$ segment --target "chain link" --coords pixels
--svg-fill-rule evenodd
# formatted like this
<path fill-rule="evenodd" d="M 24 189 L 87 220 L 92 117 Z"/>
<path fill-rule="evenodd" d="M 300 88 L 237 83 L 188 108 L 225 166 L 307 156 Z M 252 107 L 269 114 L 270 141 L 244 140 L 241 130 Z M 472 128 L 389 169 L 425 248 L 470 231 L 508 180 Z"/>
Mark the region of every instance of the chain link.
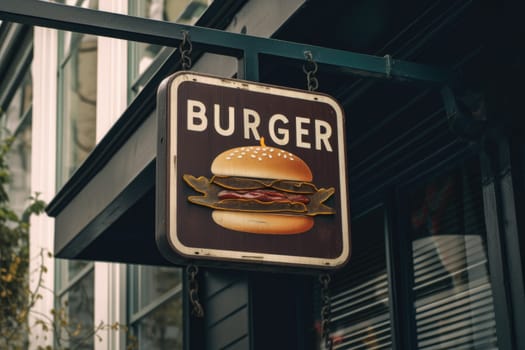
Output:
<path fill-rule="evenodd" d="M 318 67 L 317 63 L 313 60 L 313 56 L 311 52 L 312 51 L 305 51 L 304 53 L 306 60 L 306 61 L 303 65 L 303 71 L 306 75 L 307 79 L 307 86 L 309 91 L 316 91 L 318 88 L 319 84 L 317 79 L 315 75 L 318 71 Z"/>
<path fill-rule="evenodd" d="M 384 56 L 385 60 L 385 72 L 387 79 L 388 79 L 392 78 L 392 71 L 393 61 L 391 55 L 387 54 Z"/>
<path fill-rule="evenodd" d="M 204 311 L 202 306 L 199 301 L 198 291 L 199 289 L 198 282 L 196 278 L 198 271 L 198 267 L 194 265 L 188 265 L 186 270 L 188 277 L 188 293 L 190 301 L 192 305 L 192 313 L 195 317 L 202 318 L 204 315 Z"/>
<path fill-rule="evenodd" d="M 183 36 L 183 40 L 181 42 L 179 46 L 179 49 L 181 57 L 181 65 L 183 70 L 188 70 L 191 68 L 192 64 L 191 56 L 192 48 L 192 44 L 190 39 L 189 32 L 185 30 L 182 30 L 181 32 Z"/>
<path fill-rule="evenodd" d="M 330 334 L 331 310 L 331 302 L 329 290 L 329 284 L 331 280 L 331 276 L 327 274 L 323 274 L 319 276 L 319 281 L 321 284 L 321 300 L 322 304 L 321 311 L 321 327 L 322 337 L 326 350 L 333 350 L 333 340 Z"/>

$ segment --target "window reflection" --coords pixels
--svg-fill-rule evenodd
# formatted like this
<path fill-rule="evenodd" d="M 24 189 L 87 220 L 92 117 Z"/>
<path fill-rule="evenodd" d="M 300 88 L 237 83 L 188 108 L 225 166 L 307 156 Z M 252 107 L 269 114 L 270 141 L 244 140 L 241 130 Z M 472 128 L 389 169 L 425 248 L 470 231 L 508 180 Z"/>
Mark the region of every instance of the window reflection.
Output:
<path fill-rule="evenodd" d="M 414 191 L 411 197 L 411 231 L 413 242 L 413 257 L 416 321 L 418 336 L 418 345 L 420 349 L 447 349 L 459 347 L 463 349 L 497 348 L 492 294 L 485 243 L 485 229 L 479 165 L 471 162 L 454 171 L 435 178 Z"/>
<path fill-rule="evenodd" d="M 139 349 L 182 349 L 182 270 L 178 268 L 136 265 L 129 266 L 130 292 L 130 321 L 134 334 L 138 341 Z"/>
<path fill-rule="evenodd" d="M 93 349 L 94 343 L 94 297 L 93 293 L 94 277 L 94 270 L 92 270 L 82 278 L 69 289 L 66 293 L 61 296 L 60 301 L 59 312 L 64 312 L 67 321 L 63 324 L 58 324 L 60 328 L 60 338 L 58 341 L 65 347 L 74 349 L 89 350 Z"/>
<path fill-rule="evenodd" d="M 140 321 L 135 327 L 135 331 L 138 336 L 139 349 L 148 349 L 173 350 L 182 349 L 182 299 L 179 297 L 175 297 L 160 306 L 147 316 Z"/>
<path fill-rule="evenodd" d="M 140 0 L 130 2 L 130 14 L 142 17 L 188 25 L 194 25 L 214 0 Z M 144 43 L 133 43 L 131 47 L 131 69 L 132 81 L 145 73 L 157 56 L 163 47 Z M 142 86 L 142 82 L 137 82 L 133 84 L 132 88 L 136 93 Z"/>
<path fill-rule="evenodd" d="M 60 80 L 61 84 L 60 103 L 59 135 L 58 142 L 59 157 L 58 182 L 60 186 L 67 180 L 80 165 L 95 146 L 96 128 L 97 67 L 97 40 L 96 36 L 65 32 L 61 32 L 61 63 L 59 69 Z M 98 1 L 83 1 L 82 6 L 97 9 Z"/>
<path fill-rule="evenodd" d="M 63 105 L 61 129 L 62 143 L 62 161 L 64 173 L 62 180 L 69 178 L 87 156 L 95 145 L 96 119 L 96 102 L 97 42 L 95 37 L 89 36 L 82 36 L 78 48 L 73 51 L 72 55 L 65 64 L 63 70 Z"/>
<path fill-rule="evenodd" d="M 31 148 L 31 142 L 32 124 L 31 120 L 32 92 L 32 80 L 30 70 L 28 68 L 23 79 L 6 109 L 4 115 L 0 115 L 4 129 L 1 133 L 2 137 L 13 137 L 14 139 L 6 158 L 7 163 L 11 174 L 10 181 L 7 185 L 7 192 L 9 196 L 9 203 L 17 215 L 21 216 L 26 208 L 30 194 Z"/>

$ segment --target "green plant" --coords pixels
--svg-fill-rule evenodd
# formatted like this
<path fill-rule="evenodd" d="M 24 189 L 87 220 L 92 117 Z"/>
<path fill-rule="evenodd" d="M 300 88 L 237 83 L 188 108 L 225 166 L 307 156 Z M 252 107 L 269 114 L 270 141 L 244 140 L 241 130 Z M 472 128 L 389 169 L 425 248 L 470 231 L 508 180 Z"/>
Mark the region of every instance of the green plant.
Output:
<path fill-rule="evenodd" d="M 27 321 L 30 309 L 39 297 L 38 291 L 32 292 L 29 287 L 28 271 L 29 267 L 29 219 L 31 215 L 41 213 L 44 209 L 45 204 L 37 195 L 31 198 L 26 210 L 19 217 L 10 206 L 9 197 L 6 188 L 10 181 L 10 175 L 6 157 L 15 138 L 10 137 L 0 143 L 0 315 L 0 348 L 9 348 L 14 349 L 26 347 L 27 342 L 28 326 Z M 42 265 L 40 273 L 45 273 L 46 269 Z"/>
<path fill-rule="evenodd" d="M 39 313 L 32 309 L 36 302 L 41 298 L 44 291 L 51 293 L 54 291 L 44 288 L 44 276 L 48 270 L 44 263 L 46 255 L 51 258 L 53 254 L 41 250 L 38 256 L 30 257 L 29 252 L 29 220 L 32 215 L 39 215 L 44 211 L 45 203 L 39 198 L 38 194 L 29 198 L 28 206 L 19 216 L 11 207 L 7 189 L 11 180 L 9 167 L 6 159 L 15 138 L 10 137 L 0 142 L 0 349 L 26 349 L 28 345 L 28 335 L 33 332 L 44 338 L 54 340 L 54 346 L 39 347 L 38 350 L 67 349 L 80 349 L 94 337 L 102 340 L 99 332 L 108 329 L 114 331 L 128 331 L 127 327 L 118 323 L 110 324 L 100 323 L 91 329 L 79 322 L 75 322 L 74 315 L 67 315 L 68 303 L 59 304 L 58 299 L 54 293 L 57 306 L 47 314 Z M 136 349 L 136 340 L 128 333 L 128 349 Z M 35 287 L 32 291 L 29 281 L 30 275 L 37 278 Z M 36 314 L 34 324 L 28 323 L 30 313 Z M 30 259 L 34 259 L 35 271 L 29 271 Z"/>

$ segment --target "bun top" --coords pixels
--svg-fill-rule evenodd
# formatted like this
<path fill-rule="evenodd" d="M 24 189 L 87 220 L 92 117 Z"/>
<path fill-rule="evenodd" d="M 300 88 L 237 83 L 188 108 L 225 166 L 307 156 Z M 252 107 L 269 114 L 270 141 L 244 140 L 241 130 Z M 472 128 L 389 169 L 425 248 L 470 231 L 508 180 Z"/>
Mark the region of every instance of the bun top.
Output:
<path fill-rule="evenodd" d="M 302 181 L 311 182 L 313 177 L 310 168 L 302 159 L 291 153 L 278 148 L 263 145 L 261 146 L 249 146 L 233 148 L 223 152 L 216 157 L 211 166 L 211 170 L 214 175 L 231 176 L 271 179 Z"/>

